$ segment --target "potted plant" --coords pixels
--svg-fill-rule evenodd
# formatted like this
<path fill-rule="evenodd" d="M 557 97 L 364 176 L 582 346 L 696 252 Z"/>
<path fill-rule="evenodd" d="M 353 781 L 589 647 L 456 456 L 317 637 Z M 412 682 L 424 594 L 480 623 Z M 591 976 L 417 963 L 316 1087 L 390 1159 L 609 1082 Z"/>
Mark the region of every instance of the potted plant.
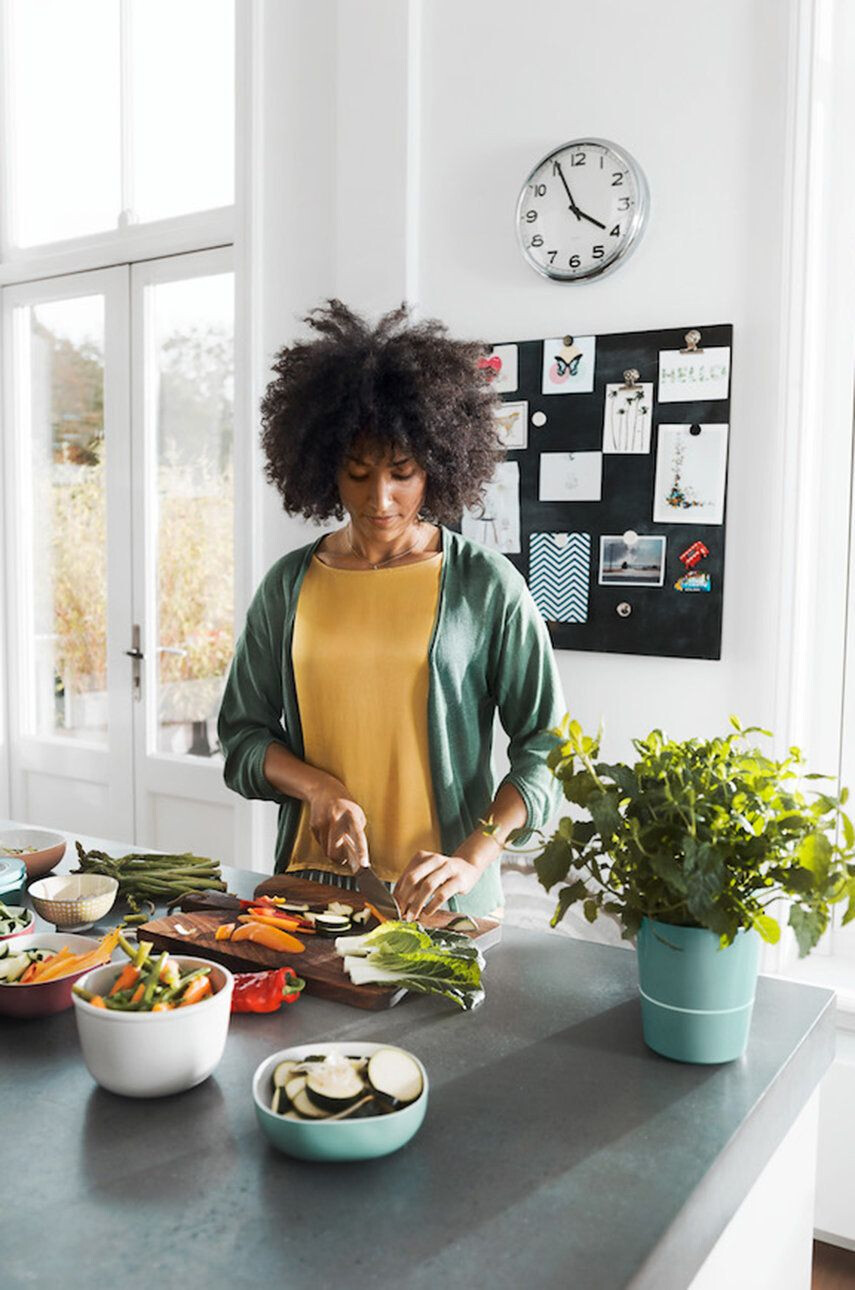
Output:
<path fill-rule="evenodd" d="M 605 764 L 598 759 L 601 736 L 587 737 L 578 723 L 565 716 L 547 760 L 575 811 L 564 817 L 534 862 L 539 880 L 548 891 L 560 884 L 553 926 L 579 901 L 590 923 L 602 912 L 618 919 L 624 939 L 636 940 L 644 1036 L 647 1045 L 668 1057 L 690 1062 L 722 1062 L 741 1056 L 747 1043 L 757 973 L 760 941 L 778 942 L 781 928 L 767 907 L 779 899 L 789 904 L 789 922 L 803 957 L 815 946 L 828 924 L 831 904 L 848 898 L 844 924 L 855 916 L 855 829 L 843 809 L 848 793 L 803 792 L 800 782 L 830 777 L 806 774 L 801 751 L 794 747 L 778 762 L 750 744 L 751 737 L 770 733 L 731 718 L 732 731 L 724 737 L 672 741 L 658 730 L 632 742 L 638 757 L 634 763 Z"/>

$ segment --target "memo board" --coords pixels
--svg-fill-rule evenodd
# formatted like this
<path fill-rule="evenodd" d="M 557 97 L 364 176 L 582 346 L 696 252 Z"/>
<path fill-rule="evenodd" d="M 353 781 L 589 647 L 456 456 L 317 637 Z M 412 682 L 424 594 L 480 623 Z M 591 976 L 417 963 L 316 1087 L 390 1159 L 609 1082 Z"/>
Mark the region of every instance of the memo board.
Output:
<path fill-rule="evenodd" d="M 462 532 L 502 551 L 525 576 L 556 648 L 712 659 L 720 659 L 723 589 L 732 325 L 494 343 L 483 365 L 504 403 L 498 419 L 508 455 L 488 489 L 485 506 L 464 514 Z"/>

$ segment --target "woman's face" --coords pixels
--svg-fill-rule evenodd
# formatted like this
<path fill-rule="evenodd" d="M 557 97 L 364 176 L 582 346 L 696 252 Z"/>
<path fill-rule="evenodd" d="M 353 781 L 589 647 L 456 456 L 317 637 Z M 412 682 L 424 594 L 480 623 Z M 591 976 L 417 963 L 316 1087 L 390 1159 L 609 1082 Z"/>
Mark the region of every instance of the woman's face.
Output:
<path fill-rule="evenodd" d="M 417 519 L 426 492 L 427 475 L 420 465 L 403 450 L 388 451 L 372 444 L 359 444 L 354 446 L 338 475 L 338 485 L 341 501 L 350 516 L 354 529 L 366 538 L 374 541 L 398 539 Z"/>

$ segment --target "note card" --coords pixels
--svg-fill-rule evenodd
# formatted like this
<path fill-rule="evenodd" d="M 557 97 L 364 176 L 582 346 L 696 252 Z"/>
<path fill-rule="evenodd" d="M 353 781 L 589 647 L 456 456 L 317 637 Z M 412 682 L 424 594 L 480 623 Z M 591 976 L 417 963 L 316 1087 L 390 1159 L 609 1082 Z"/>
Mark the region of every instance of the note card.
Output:
<path fill-rule="evenodd" d="M 730 347 L 714 347 L 697 351 L 683 352 L 679 350 L 659 351 L 659 373 L 658 396 L 659 402 L 727 400 L 729 391 Z"/>
<path fill-rule="evenodd" d="M 506 554 L 517 554 L 521 553 L 520 536 L 519 480 L 519 464 L 505 461 L 498 464 L 492 480 L 485 486 L 483 503 L 463 512 L 461 527 L 463 535 Z"/>
<path fill-rule="evenodd" d="M 591 535 L 587 533 L 533 533 L 530 537 L 530 559 L 529 584 L 532 596 L 541 614 L 547 621 L 571 623 L 587 623 L 591 552 Z"/>

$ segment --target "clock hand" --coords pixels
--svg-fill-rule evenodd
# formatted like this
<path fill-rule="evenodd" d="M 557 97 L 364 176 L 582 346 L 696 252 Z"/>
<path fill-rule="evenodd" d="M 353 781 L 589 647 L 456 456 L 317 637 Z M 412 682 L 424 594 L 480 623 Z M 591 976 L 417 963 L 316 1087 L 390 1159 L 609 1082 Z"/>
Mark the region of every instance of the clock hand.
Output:
<path fill-rule="evenodd" d="M 581 216 L 573 198 L 559 162 L 556 161 L 555 165 L 570 202 L 570 209 L 576 216 L 578 221 Z"/>
<path fill-rule="evenodd" d="M 586 213 L 579 210 L 574 210 L 578 218 L 584 219 L 599 227 L 605 231 L 606 225 L 595 219 Z"/>

